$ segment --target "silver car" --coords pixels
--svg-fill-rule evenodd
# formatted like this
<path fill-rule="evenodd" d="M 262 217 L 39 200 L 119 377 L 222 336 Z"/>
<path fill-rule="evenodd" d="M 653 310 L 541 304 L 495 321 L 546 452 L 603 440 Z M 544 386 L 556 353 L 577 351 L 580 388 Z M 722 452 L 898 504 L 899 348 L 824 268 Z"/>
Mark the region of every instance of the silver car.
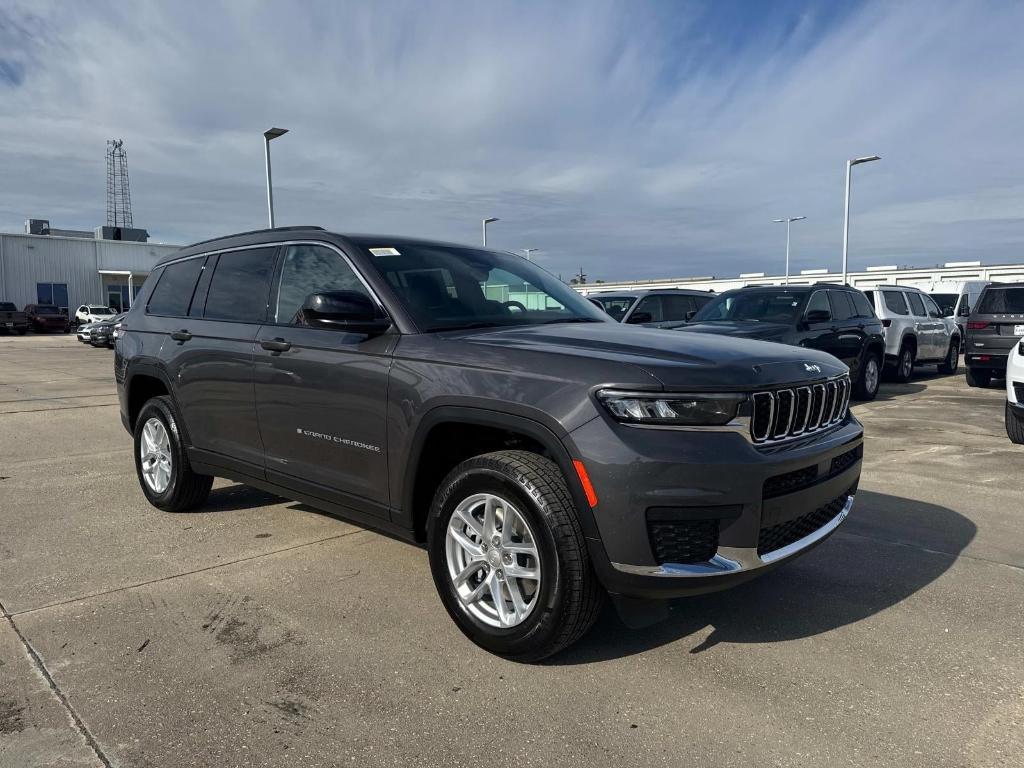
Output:
<path fill-rule="evenodd" d="M 938 363 L 940 372 L 950 374 L 956 372 L 959 364 L 960 332 L 954 318 L 945 315 L 932 298 L 919 289 L 907 286 L 879 285 L 864 291 L 882 322 L 886 344 L 885 353 L 886 366 L 896 381 L 905 382 L 909 380 L 917 363 Z"/>

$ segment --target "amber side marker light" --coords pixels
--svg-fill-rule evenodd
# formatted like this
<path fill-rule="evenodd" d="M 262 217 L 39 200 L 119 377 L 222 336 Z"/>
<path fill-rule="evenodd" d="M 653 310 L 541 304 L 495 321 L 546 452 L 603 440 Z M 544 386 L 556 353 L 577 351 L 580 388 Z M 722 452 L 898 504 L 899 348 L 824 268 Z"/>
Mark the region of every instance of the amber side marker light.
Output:
<path fill-rule="evenodd" d="M 589 504 L 592 508 L 596 507 L 598 503 L 598 499 L 583 462 L 578 460 L 573 460 L 573 464 L 582 486 Z"/>

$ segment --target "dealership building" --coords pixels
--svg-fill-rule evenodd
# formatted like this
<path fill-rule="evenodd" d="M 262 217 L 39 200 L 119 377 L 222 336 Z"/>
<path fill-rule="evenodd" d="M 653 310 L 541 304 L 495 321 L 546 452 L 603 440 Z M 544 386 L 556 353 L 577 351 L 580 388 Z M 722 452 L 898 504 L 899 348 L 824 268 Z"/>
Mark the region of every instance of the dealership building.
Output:
<path fill-rule="evenodd" d="M 46 220 L 30 219 L 26 224 L 24 233 L 0 233 L 0 301 L 13 302 L 19 309 L 28 304 L 55 304 L 72 312 L 81 304 L 102 304 L 118 309 L 127 309 L 154 265 L 163 257 L 181 246 L 149 243 L 146 230 L 115 227 L 97 227 L 95 231 L 52 229 Z"/>

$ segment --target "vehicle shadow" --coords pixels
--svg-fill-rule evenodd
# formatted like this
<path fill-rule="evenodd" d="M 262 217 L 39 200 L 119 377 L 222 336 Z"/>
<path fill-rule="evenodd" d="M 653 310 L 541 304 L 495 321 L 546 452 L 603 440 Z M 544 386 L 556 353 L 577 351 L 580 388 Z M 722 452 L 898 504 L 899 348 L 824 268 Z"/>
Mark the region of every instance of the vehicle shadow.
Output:
<path fill-rule="evenodd" d="M 885 494 L 860 491 L 850 517 L 834 536 L 805 556 L 766 575 L 731 590 L 674 601 L 668 619 L 657 625 L 641 629 L 626 628 L 610 605 L 586 638 L 546 662 L 553 665 L 584 664 L 630 656 L 677 642 L 679 653 L 697 654 L 721 643 L 763 644 L 807 638 L 867 619 L 905 600 L 940 577 L 976 535 L 976 525 L 961 515 L 944 507 Z"/>
<path fill-rule="evenodd" d="M 241 483 L 237 483 L 228 486 L 212 489 L 206 502 L 195 512 L 204 513 L 209 513 L 246 510 L 279 503 L 285 500 L 281 497 Z"/>
<path fill-rule="evenodd" d="M 927 389 L 926 384 L 912 381 L 908 383 L 903 384 L 891 382 L 886 382 L 882 384 L 874 400 L 868 401 L 862 401 L 852 400 L 851 405 L 855 410 L 858 405 L 867 404 L 873 402 L 883 402 L 895 399 L 909 395 L 919 394 Z"/>

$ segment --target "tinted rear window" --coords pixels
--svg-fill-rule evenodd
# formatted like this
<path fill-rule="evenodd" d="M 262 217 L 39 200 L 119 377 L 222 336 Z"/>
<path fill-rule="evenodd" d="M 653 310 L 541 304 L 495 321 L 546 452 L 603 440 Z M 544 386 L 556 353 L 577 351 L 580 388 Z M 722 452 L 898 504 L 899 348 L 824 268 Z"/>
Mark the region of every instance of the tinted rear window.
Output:
<path fill-rule="evenodd" d="M 895 314 L 904 315 L 908 315 L 909 311 L 905 300 L 902 293 L 898 291 L 882 291 L 882 295 L 887 309 Z"/>
<path fill-rule="evenodd" d="M 1000 288 L 987 287 L 984 292 L 977 310 L 979 314 L 1024 314 L 1024 287 Z"/>
<path fill-rule="evenodd" d="M 269 247 L 230 252 L 220 254 L 210 285 L 206 301 L 204 318 L 214 319 L 256 323 L 265 321 L 276 247 Z"/>
<path fill-rule="evenodd" d="M 912 312 L 915 316 L 927 316 L 924 304 L 921 299 L 920 295 L 909 291 L 906 296 L 910 304 Z"/>
<path fill-rule="evenodd" d="M 16 307 L 13 303 L 7 302 L 0 302 L 0 311 L 17 311 Z"/>
<path fill-rule="evenodd" d="M 856 316 L 856 311 L 853 306 L 852 301 L 846 291 L 840 291 L 832 290 L 827 292 L 831 301 L 833 320 L 840 321 L 844 321 Z"/>
<path fill-rule="evenodd" d="M 874 318 L 875 314 L 873 308 L 873 301 L 862 293 L 858 292 L 851 292 L 849 295 L 853 301 L 857 316 L 864 318 Z"/>
<path fill-rule="evenodd" d="M 204 258 L 200 257 L 169 265 L 164 268 L 147 306 L 147 312 L 151 314 L 182 317 L 187 315 L 195 286 L 204 262 Z"/>
<path fill-rule="evenodd" d="M 42 306 L 37 306 L 35 312 L 40 315 L 56 315 L 60 314 L 59 308 L 55 306 L 40 305 Z"/>

